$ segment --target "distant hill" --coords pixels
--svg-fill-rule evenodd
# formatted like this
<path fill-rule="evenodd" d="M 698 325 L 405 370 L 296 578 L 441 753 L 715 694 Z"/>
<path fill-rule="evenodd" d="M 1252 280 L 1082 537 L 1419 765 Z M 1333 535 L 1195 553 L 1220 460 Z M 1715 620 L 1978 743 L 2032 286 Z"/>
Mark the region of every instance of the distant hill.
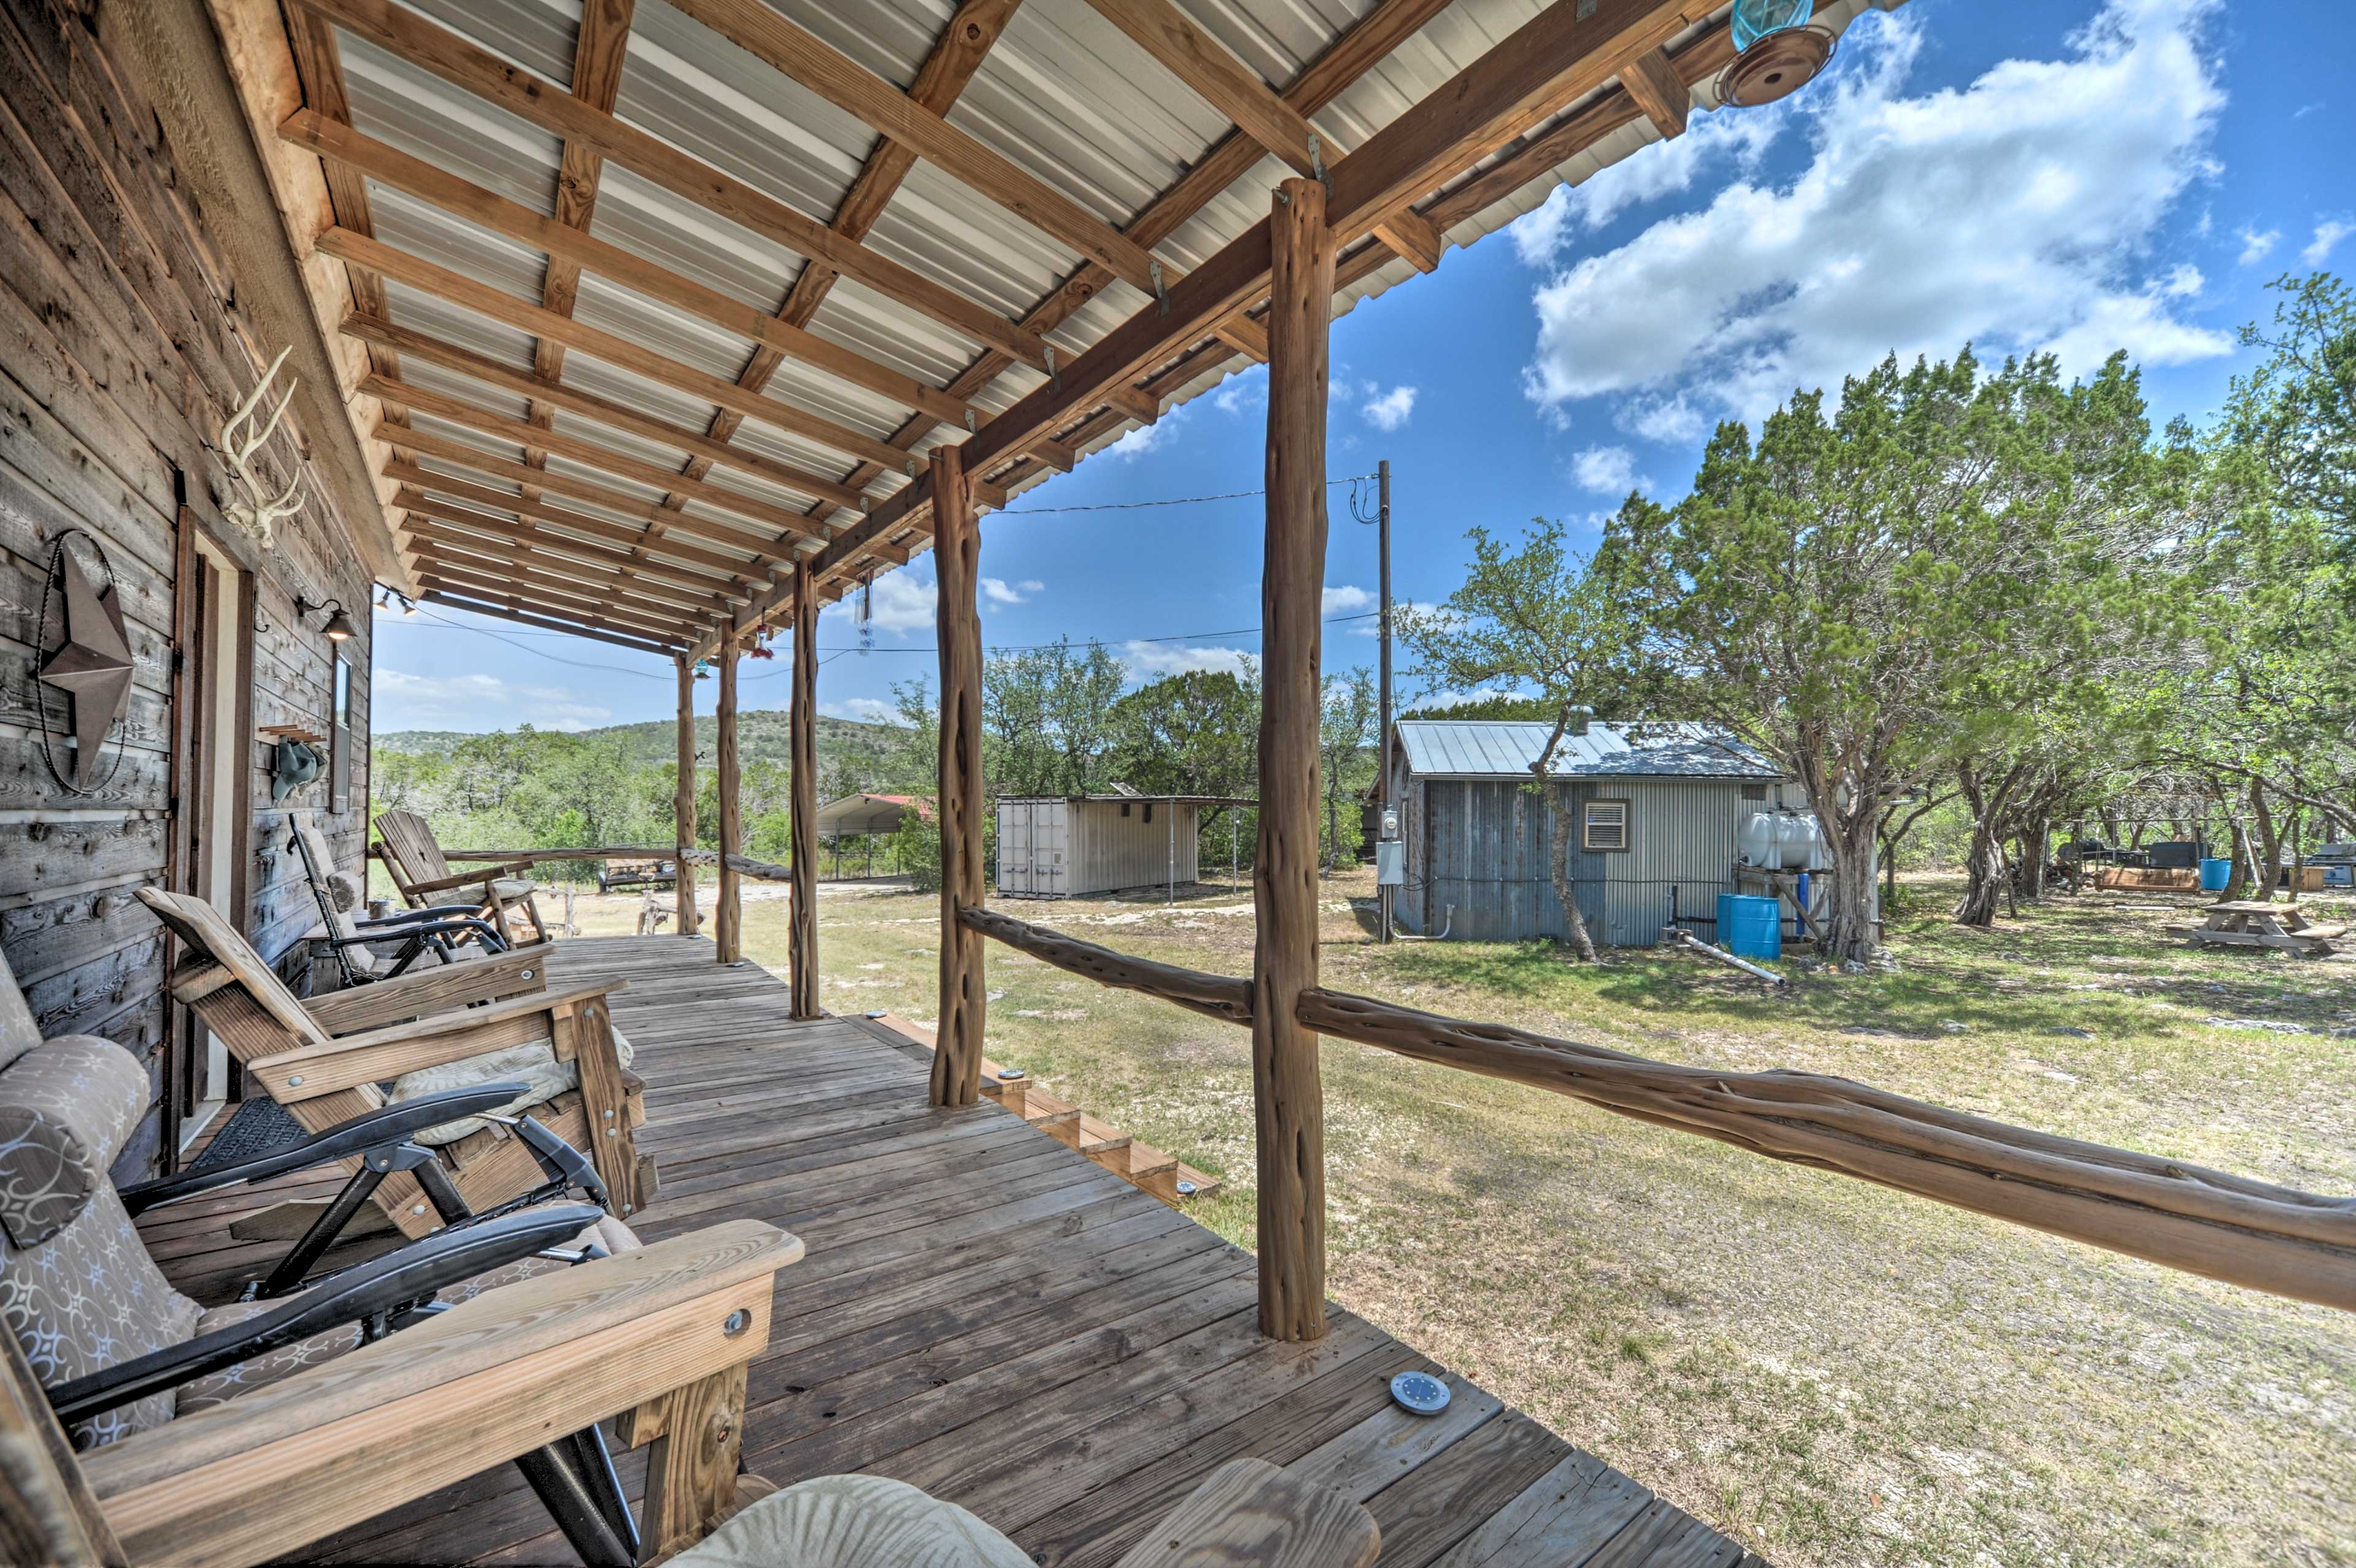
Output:
<path fill-rule="evenodd" d="M 820 716 L 816 720 L 815 744 L 822 769 L 840 760 L 862 775 L 890 750 L 901 733 L 892 726 Z M 660 720 L 571 732 L 618 745 L 626 760 L 634 765 L 668 763 L 676 758 L 676 727 L 673 721 Z M 787 709 L 744 709 L 738 714 L 739 748 L 744 763 L 788 763 L 791 743 Z M 377 733 L 371 741 L 376 752 L 445 755 L 478 736 L 466 732 L 420 730 Z M 696 719 L 697 751 L 708 764 L 716 746 L 716 720 L 705 714 Z"/>

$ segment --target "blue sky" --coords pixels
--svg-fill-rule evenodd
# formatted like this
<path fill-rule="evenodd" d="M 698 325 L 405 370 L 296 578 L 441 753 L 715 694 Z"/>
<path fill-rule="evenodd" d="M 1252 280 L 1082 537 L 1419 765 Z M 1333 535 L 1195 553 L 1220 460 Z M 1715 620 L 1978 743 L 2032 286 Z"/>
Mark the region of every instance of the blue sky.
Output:
<path fill-rule="evenodd" d="M 1854 24 L 1827 77 L 1783 106 L 1697 116 L 1686 137 L 1643 152 L 1335 323 L 1330 471 L 1340 476 L 1393 464 L 1396 594 L 1429 603 L 1461 581 L 1467 527 L 1513 528 L 1540 514 L 1590 528 L 1633 485 L 1668 498 L 1683 492 L 1713 421 L 1762 416 L 1795 386 L 1828 385 L 1884 355 L 2051 348 L 2078 371 L 2123 347 L 2142 365 L 2156 417 L 2208 418 L 2247 358 L 2232 332 L 2272 309 L 2265 284 L 2286 271 L 2356 271 L 2356 161 L 2348 157 L 2356 10 L 2343 0 L 1914 0 Z M 1261 477 L 1265 373 L 1256 368 L 983 522 L 984 642 L 992 647 L 1103 639 L 1141 679 L 1171 669 L 1223 666 L 1258 650 L 1258 499 L 1119 510 L 1049 510 L 1257 490 Z M 430 606 L 416 619 L 378 615 L 374 728 L 578 728 L 670 716 L 675 694 L 667 662 Z M 933 675 L 930 559 L 878 580 L 867 639 L 841 605 L 821 619 L 821 709 L 846 717 L 879 717 L 894 682 Z M 1335 488 L 1326 601 L 1333 617 L 1364 613 L 1376 581 L 1375 530 L 1352 522 L 1346 484 Z M 1327 668 L 1373 663 L 1370 621 L 1337 619 L 1328 627 Z M 787 659 L 745 667 L 747 706 L 784 707 Z"/>

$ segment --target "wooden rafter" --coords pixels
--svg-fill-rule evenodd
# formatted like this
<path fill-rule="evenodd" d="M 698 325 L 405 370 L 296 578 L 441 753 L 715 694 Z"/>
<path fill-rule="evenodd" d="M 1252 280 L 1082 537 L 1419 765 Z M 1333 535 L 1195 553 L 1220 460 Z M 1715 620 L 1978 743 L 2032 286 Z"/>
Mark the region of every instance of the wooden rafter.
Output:
<path fill-rule="evenodd" d="M 424 560 L 416 568 L 419 581 L 426 586 L 501 601 L 544 614 L 564 615 L 613 631 L 666 644 L 682 644 L 691 640 L 700 629 L 668 617 L 648 617 L 607 603 L 596 593 L 520 584 L 510 571 L 487 572 L 447 564 L 438 560 Z"/>
<path fill-rule="evenodd" d="M 572 273 L 593 272 L 776 351 L 779 355 L 961 429 L 973 405 L 622 248 L 565 224 L 308 110 L 289 118 L 280 128 L 282 140 L 408 193 L 446 212 L 549 254 L 552 269 L 561 261 Z M 535 366 L 542 379 L 553 379 L 552 373 Z"/>
<path fill-rule="evenodd" d="M 431 598 L 434 592 L 495 605 L 486 612 L 475 602 L 460 606 L 493 614 L 529 613 L 576 626 L 586 626 L 667 648 L 682 646 L 690 638 L 680 630 L 643 627 L 570 603 L 551 600 L 504 583 L 470 581 L 465 573 L 443 577 L 429 568 L 419 571 L 420 580 Z"/>
<path fill-rule="evenodd" d="M 585 594 L 613 613 L 634 612 L 701 631 L 725 611 L 720 602 L 643 580 L 624 577 L 548 549 L 520 545 L 490 533 L 423 521 L 412 523 L 412 539 L 422 568 L 466 568 L 526 585 L 558 587 Z"/>
<path fill-rule="evenodd" d="M 457 505 L 412 488 L 399 492 L 400 504 L 413 512 L 444 524 L 481 532 L 487 537 L 544 549 L 616 571 L 623 580 L 641 577 L 681 587 L 715 604 L 749 599 L 746 584 L 739 578 L 722 576 L 634 555 L 628 548 L 594 539 L 575 537 L 526 517 L 511 520 L 472 507 Z"/>
<path fill-rule="evenodd" d="M 376 46 L 556 135 L 594 149 L 601 156 L 729 220 L 814 260 L 947 326 L 1044 369 L 1044 347 L 1037 335 L 914 270 L 852 241 L 737 177 L 694 158 L 659 138 L 586 105 L 417 13 L 386 0 L 294 0 Z"/>
<path fill-rule="evenodd" d="M 415 428 L 380 425 L 377 435 L 399 451 L 434 458 L 477 478 L 487 477 L 516 485 L 536 485 L 550 494 L 564 496 L 626 516 L 652 521 L 659 509 L 653 504 L 570 475 L 541 472 L 463 442 Z M 682 515 L 667 519 L 674 528 L 713 542 L 767 555 L 780 560 L 789 552 L 790 537 L 766 528 L 748 533 L 744 526 Z"/>
<path fill-rule="evenodd" d="M 436 547 L 418 551 L 420 578 L 510 595 L 537 597 L 542 608 L 573 607 L 575 613 L 610 623 L 617 628 L 669 637 L 695 636 L 704 628 L 696 618 L 670 605 L 631 599 L 569 575 Z"/>
<path fill-rule="evenodd" d="M 610 113 L 616 102 L 636 0 L 584 0 L 576 34 L 573 89 L 575 97 L 591 107 Z M 572 231 L 586 231 L 593 217 L 604 163 L 594 149 L 567 143 L 562 154 L 554 190 L 555 225 Z M 552 253 L 544 268 L 541 295 L 542 307 L 556 316 L 571 317 L 577 300 L 580 269 L 568 259 Z M 561 337 L 539 336 L 535 342 L 534 372 L 552 380 L 560 378 L 567 345 Z M 528 407 L 529 422 L 544 428 L 552 424 L 556 408 L 535 398 Z M 546 452 L 528 446 L 524 462 L 534 467 L 545 466 Z"/>
<path fill-rule="evenodd" d="M 487 486 L 409 464 L 397 462 L 386 464 L 385 475 L 430 505 L 437 494 L 475 508 L 510 513 L 534 521 L 550 523 L 571 533 L 626 547 L 636 547 L 647 540 L 645 531 L 538 501 L 527 501 L 519 494 Z M 765 578 L 758 560 L 748 560 L 675 538 L 663 538 L 653 545 L 663 560 L 697 565 L 727 580 L 733 589 L 749 592 Z"/>
<path fill-rule="evenodd" d="M 621 635 L 563 617 L 532 613 L 459 593 L 440 590 L 426 590 L 420 596 L 423 601 L 492 617 L 511 620 L 523 624 L 562 633 L 654 655 L 670 656 L 681 645 Z"/>
<path fill-rule="evenodd" d="M 317 237 L 319 250 L 512 327 L 554 341 L 671 389 L 726 407 L 780 430 L 849 454 L 874 461 L 889 461 L 894 451 L 878 440 L 776 400 L 748 393 L 730 381 L 660 354 L 627 339 L 548 311 L 464 274 L 339 227 Z"/>
<path fill-rule="evenodd" d="M 1149 250 L 1065 194 L 991 149 L 890 82 L 868 70 L 758 0 L 674 0 L 675 7 L 996 204 L 1151 295 L 1180 275 L 1175 268 L 1158 264 Z"/>
<path fill-rule="evenodd" d="M 406 399 L 412 411 L 519 445 L 538 439 L 546 450 L 616 477 L 653 485 L 679 482 L 667 467 L 620 454 L 596 442 L 547 431 L 414 384 L 371 377 L 364 383 L 377 395 Z M 825 535 L 798 511 L 707 482 L 694 486 L 694 498 L 712 507 L 775 530 L 773 537 L 824 539 Z"/>
<path fill-rule="evenodd" d="M 384 345 L 410 357 L 450 370 L 511 395 L 540 400 L 594 421 L 657 443 L 711 457 L 715 464 L 806 495 L 824 485 L 813 496 L 830 512 L 841 496 L 857 495 L 846 487 L 745 449 L 715 443 L 695 429 L 647 415 L 625 404 L 506 366 L 485 356 L 413 329 L 354 316 L 344 323 L 343 334 L 363 342 Z"/>

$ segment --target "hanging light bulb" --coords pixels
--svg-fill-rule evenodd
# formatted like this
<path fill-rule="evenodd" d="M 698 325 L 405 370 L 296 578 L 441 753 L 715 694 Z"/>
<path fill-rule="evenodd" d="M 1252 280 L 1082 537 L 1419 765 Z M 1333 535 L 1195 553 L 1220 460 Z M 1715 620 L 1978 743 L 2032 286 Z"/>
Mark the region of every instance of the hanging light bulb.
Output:
<path fill-rule="evenodd" d="M 390 590 L 380 589 L 379 596 L 374 603 L 374 609 L 380 612 L 389 612 L 392 609 L 391 593 Z"/>
<path fill-rule="evenodd" d="M 417 603 L 404 595 L 402 599 L 402 615 L 406 618 L 414 618 L 419 613 L 419 607 Z"/>

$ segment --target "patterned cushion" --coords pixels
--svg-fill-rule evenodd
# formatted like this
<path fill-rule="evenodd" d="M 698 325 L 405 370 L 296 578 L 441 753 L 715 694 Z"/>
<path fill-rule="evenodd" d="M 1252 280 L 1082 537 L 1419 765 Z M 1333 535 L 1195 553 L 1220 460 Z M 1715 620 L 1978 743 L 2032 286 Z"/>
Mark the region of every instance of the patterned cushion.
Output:
<path fill-rule="evenodd" d="M 177 1416 L 192 1414 L 346 1353 L 361 1343 L 359 1327 L 351 1325 L 314 1336 L 187 1382 L 176 1389 Z M 453 1306 L 486 1292 L 573 1265 L 535 1255 L 486 1273 L 441 1291 L 437 1299 Z M 622 1221 L 603 1215 L 571 1243 L 577 1248 L 595 1243 L 612 1255 L 638 1250 L 642 1244 Z M 206 1310 L 195 1328 L 198 1335 L 229 1327 L 285 1304 L 282 1301 L 241 1303 Z"/>
<path fill-rule="evenodd" d="M 146 1108 L 149 1085 L 145 1070 L 119 1045 L 97 1037 L 68 1035 L 24 1054 L 0 1074 L 0 1224 L 19 1247 L 33 1247 L 49 1240 L 80 1213 L 92 1194 L 106 1185 L 110 1167 Z"/>
<path fill-rule="evenodd" d="M 0 955 L 0 1069 L 4 1069 L 42 1042 L 39 1029 L 5 960 L 5 955 Z"/>
<path fill-rule="evenodd" d="M 77 1219 L 40 1245 L 21 1250 L 0 1239 L 0 1317 L 15 1334 L 38 1381 L 46 1387 L 79 1378 L 151 1351 L 183 1342 L 193 1334 L 201 1310 L 196 1302 L 172 1290 L 148 1255 L 112 1185 L 102 1182 Z M 169 1421 L 173 1413 L 173 1396 L 164 1392 L 113 1409 L 73 1428 L 76 1447 L 92 1448 Z"/>
<path fill-rule="evenodd" d="M 670 1559 L 672 1568 L 1031 1568 L 1032 1558 L 998 1531 L 961 1507 L 935 1499 L 906 1483 L 872 1475 L 839 1475 L 813 1477 L 761 1499 L 725 1521 L 708 1537 Z"/>
<path fill-rule="evenodd" d="M 551 1044 L 540 1043 L 511 1047 L 403 1075 L 394 1083 L 388 1098 L 391 1104 L 498 1080 L 511 1079 L 527 1083 L 527 1091 L 495 1113 L 512 1117 L 578 1088 L 578 1062 L 556 1061 Z M 436 1125 L 414 1135 L 414 1141 L 430 1147 L 452 1144 L 488 1125 L 477 1115 Z M 618 1064 L 626 1069 L 634 1060 L 634 1049 L 619 1029 L 612 1030 Z"/>

